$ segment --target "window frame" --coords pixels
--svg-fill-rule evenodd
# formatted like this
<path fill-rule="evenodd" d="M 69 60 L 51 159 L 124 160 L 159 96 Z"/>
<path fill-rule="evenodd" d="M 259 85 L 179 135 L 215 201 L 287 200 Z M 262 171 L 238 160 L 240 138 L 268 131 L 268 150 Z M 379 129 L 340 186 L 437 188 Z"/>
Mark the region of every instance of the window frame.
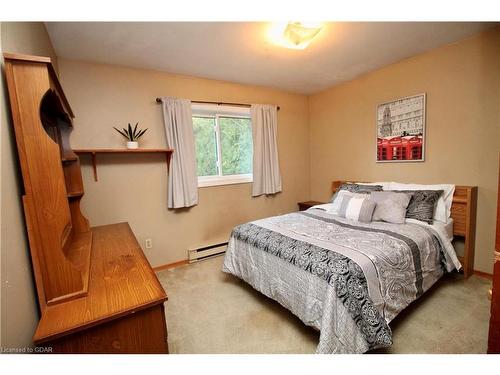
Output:
<path fill-rule="evenodd" d="M 232 175 L 222 175 L 222 156 L 219 117 L 228 118 L 242 118 L 251 120 L 250 113 L 250 108 L 229 106 L 207 105 L 192 104 L 192 117 L 208 118 L 213 119 L 215 123 L 214 127 L 216 140 L 217 158 L 217 163 L 216 165 L 218 174 L 209 176 L 198 176 L 198 188 L 203 188 L 205 187 L 238 184 L 251 183 L 253 182 L 253 173 Z"/>

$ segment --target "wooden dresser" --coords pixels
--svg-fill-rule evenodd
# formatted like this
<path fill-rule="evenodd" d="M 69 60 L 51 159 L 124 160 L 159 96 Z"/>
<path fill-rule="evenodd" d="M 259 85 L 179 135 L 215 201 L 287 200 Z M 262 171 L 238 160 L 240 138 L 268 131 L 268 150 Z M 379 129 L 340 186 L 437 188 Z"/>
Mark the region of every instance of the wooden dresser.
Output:
<path fill-rule="evenodd" d="M 167 300 L 166 294 L 141 249 L 128 224 L 122 223 L 90 228 L 88 221 L 80 211 L 80 201 L 84 194 L 79 159 L 70 146 L 69 139 L 74 116 L 49 58 L 5 53 L 5 69 L 20 166 L 24 184 L 23 202 L 41 318 L 33 338 L 35 345 L 51 348 L 53 352 L 74 353 L 168 353 L 167 334 L 163 303 Z"/>

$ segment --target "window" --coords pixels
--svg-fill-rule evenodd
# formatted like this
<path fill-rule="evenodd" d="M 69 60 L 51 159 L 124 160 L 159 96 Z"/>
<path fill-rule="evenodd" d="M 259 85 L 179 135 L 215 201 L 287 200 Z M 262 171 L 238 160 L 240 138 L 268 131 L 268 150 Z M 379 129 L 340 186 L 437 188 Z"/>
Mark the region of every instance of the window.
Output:
<path fill-rule="evenodd" d="M 252 131 L 249 108 L 245 108 L 211 105 L 203 105 L 193 104 L 193 126 L 195 142 L 198 178 L 198 187 L 252 182 L 252 160 L 253 154 Z"/>

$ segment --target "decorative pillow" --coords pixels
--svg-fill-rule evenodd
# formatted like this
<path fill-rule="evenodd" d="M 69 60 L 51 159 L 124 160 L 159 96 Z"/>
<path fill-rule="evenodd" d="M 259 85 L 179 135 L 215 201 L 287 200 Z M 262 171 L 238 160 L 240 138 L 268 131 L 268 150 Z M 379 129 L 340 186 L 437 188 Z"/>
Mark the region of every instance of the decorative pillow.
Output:
<path fill-rule="evenodd" d="M 348 191 L 352 193 L 363 194 L 369 194 L 374 191 L 382 191 L 383 189 L 384 188 L 380 185 L 369 185 L 350 183 L 345 183 L 340 186 L 332 197 L 331 202 L 335 202 L 334 201 L 340 191 Z"/>
<path fill-rule="evenodd" d="M 367 197 L 359 197 L 345 196 L 342 201 L 340 210 L 339 215 L 348 219 L 362 222 L 367 223 L 371 222 L 374 209 L 375 209 L 376 204 Z"/>
<path fill-rule="evenodd" d="M 367 194 L 368 194 L 374 191 L 381 191 L 383 190 L 383 186 L 379 185 L 363 184 L 351 183 L 345 183 L 340 186 L 338 190 L 346 190 L 354 193 Z"/>
<path fill-rule="evenodd" d="M 393 192 L 411 194 L 412 196 L 406 211 L 406 218 L 414 219 L 425 222 L 429 224 L 433 224 L 433 220 L 434 212 L 435 208 L 440 196 L 443 194 L 444 190 L 407 190 L 401 191 L 393 190 Z"/>
<path fill-rule="evenodd" d="M 369 199 L 376 204 L 372 219 L 374 221 L 385 221 L 390 223 L 401 224 L 405 223 L 406 210 L 411 199 L 411 195 L 404 193 L 399 193 L 387 191 L 381 192 L 372 192 Z"/>
<path fill-rule="evenodd" d="M 382 182 L 352 182 L 352 183 L 364 185 L 368 185 L 372 186 L 374 185 L 378 185 L 382 186 L 382 190 L 390 190 L 390 187 L 392 182 L 386 182 L 380 181 Z"/>
<path fill-rule="evenodd" d="M 452 202 L 455 189 L 455 185 L 449 184 L 436 184 L 432 185 L 420 184 L 410 184 L 394 182 L 390 182 L 390 186 L 387 190 L 394 190 L 403 191 L 409 190 L 413 191 L 418 190 L 444 190 L 444 192 L 439 198 L 434 212 L 433 219 L 446 223 L 450 221 L 451 211 Z"/>
<path fill-rule="evenodd" d="M 335 215 L 339 215 L 340 211 L 340 208 L 344 197 L 348 196 L 352 197 L 365 198 L 367 197 L 367 194 L 363 194 L 353 193 L 347 190 L 338 190 L 335 195 L 333 199 L 331 209 L 330 207 L 329 213 Z"/>

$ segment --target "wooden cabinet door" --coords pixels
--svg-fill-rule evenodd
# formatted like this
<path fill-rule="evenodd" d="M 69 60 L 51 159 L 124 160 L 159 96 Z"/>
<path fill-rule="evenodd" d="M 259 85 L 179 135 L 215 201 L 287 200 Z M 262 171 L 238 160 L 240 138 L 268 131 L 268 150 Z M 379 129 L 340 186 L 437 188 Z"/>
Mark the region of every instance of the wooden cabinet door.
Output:
<path fill-rule="evenodd" d="M 491 311 L 489 331 L 488 349 L 488 353 L 500 353 L 500 172 L 499 175 L 499 189 L 497 201 L 497 220 L 496 237 L 494 259 L 494 268 L 493 281 L 492 296 Z"/>

